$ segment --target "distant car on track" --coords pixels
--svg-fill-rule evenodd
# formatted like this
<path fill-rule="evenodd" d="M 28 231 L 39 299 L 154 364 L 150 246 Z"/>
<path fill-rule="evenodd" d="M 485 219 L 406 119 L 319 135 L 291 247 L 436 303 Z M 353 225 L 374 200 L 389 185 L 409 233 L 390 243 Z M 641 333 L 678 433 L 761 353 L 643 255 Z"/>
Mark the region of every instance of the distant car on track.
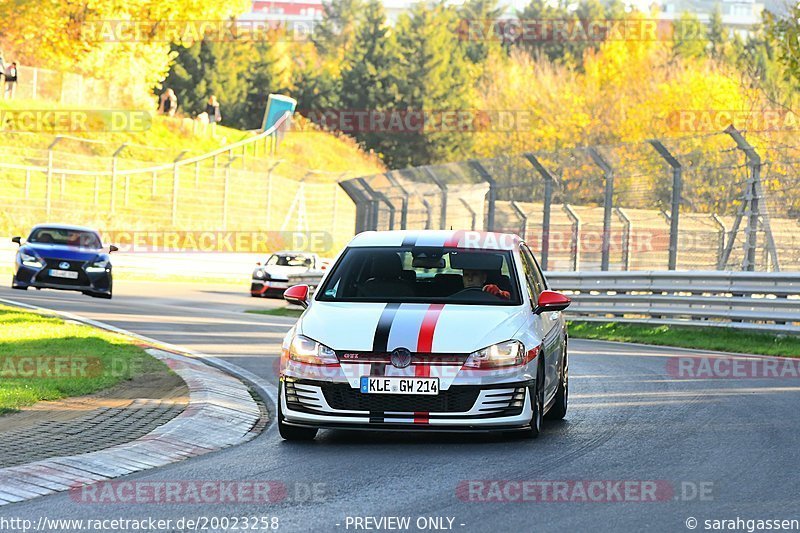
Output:
<path fill-rule="evenodd" d="M 112 270 L 109 253 L 118 250 L 112 244 L 106 252 L 98 232 L 87 227 L 56 224 L 44 224 L 35 226 L 23 244 L 21 237 L 15 237 L 11 240 L 20 246 L 16 254 L 11 288 L 25 290 L 29 288 L 79 291 L 89 296 L 108 299 L 112 298 L 113 285 Z"/>
<path fill-rule="evenodd" d="M 253 271 L 250 291 L 252 297 L 273 296 L 280 297 L 288 286 L 288 279 L 290 275 L 301 274 L 311 270 L 322 270 L 327 267 L 327 262 L 316 254 L 311 253 L 287 251 L 281 251 L 271 255 L 264 264 L 258 263 Z"/>
<path fill-rule="evenodd" d="M 544 417 L 559 419 L 566 415 L 568 398 L 567 329 L 561 311 L 571 303 L 567 297 L 551 290 L 530 248 L 516 235 L 463 231 L 363 232 L 352 239 L 324 276 L 312 300 L 307 284 L 292 287 L 284 293 L 285 300 L 308 307 L 283 341 L 280 366 L 278 424 L 281 436 L 289 440 L 313 439 L 319 428 L 440 431 L 515 431 L 537 438 Z"/>

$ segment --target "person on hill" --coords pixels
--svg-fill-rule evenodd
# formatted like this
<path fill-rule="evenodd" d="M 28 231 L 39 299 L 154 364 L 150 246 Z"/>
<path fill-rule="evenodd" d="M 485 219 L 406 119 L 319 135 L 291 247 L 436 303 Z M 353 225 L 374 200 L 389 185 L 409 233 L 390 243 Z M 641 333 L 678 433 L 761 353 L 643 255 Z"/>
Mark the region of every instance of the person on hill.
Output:
<path fill-rule="evenodd" d="M 220 105 L 215 96 L 216 95 L 211 95 L 207 103 L 205 112 L 206 111 L 208 118 L 208 122 L 211 126 L 211 131 L 213 136 L 215 133 L 216 123 L 221 121 Z"/>
<path fill-rule="evenodd" d="M 159 113 L 165 115 L 172 117 L 174 116 L 177 110 L 178 104 L 177 97 L 174 92 L 172 88 L 167 88 L 165 92 L 161 96 L 159 108 Z"/>
<path fill-rule="evenodd" d="M 4 98 L 14 99 L 16 88 L 18 76 L 17 71 L 17 66 L 16 62 L 12 62 L 5 70 L 5 87 Z"/>
<path fill-rule="evenodd" d="M 4 87 L 5 75 L 5 70 L 4 55 L 2 50 L 0 50 L 0 87 Z"/>

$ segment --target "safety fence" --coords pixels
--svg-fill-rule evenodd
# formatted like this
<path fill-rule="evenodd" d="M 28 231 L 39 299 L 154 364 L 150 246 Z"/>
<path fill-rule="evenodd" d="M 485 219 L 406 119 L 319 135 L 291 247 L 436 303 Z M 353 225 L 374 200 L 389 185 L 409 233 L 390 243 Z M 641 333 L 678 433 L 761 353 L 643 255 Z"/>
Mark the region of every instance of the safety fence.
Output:
<path fill-rule="evenodd" d="M 356 205 L 356 231 L 396 229 L 478 229 L 519 233 L 538 252 L 544 267 L 556 270 L 730 270 L 761 271 L 800 270 L 800 141 L 795 132 L 743 133 L 731 127 L 722 132 L 643 142 L 584 147 L 553 152 L 530 152 L 526 154 L 407 169 L 347 180 L 340 185 Z"/>
<path fill-rule="evenodd" d="M 336 182 L 353 174 L 322 172 L 301 168 L 277 157 L 279 144 L 288 128 L 288 112 L 272 128 L 205 154 L 194 156 L 183 152 L 160 164 L 144 163 L 120 157 L 128 145 L 121 145 L 108 157 L 70 156 L 56 150 L 57 145 L 71 141 L 68 136 L 57 136 L 40 159 L 11 163 L 0 160 L 0 204 L 6 206 L 0 213 L 0 225 L 20 235 L 36 224 L 47 221 L 79 222 L 106 231 L 143 231 L 166 230 L 199 231 L 251 231 L 326 232 L 328 248 L 314 251 L 329 253 L 352 238 L 355 208 Z"/>
<path fill-rule="evenodd" d="M 67 106 L 120 107 L 127 105 L 131 99 L 131 95 L 124 85 L 84 76 L 71 72 L 59 71 L 23 65 L 18 65 L 17 70 L 18 80 L 13 98 L 45 101 Z"/>

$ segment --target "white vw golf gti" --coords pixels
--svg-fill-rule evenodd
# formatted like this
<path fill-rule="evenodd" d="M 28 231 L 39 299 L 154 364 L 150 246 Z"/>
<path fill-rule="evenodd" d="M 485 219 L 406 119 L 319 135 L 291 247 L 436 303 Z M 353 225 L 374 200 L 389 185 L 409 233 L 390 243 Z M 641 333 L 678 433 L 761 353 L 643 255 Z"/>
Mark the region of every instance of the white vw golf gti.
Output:
<path fill-rule="evenodd" d="M 341 252 L 311 298 L 306 284 L 290 287 L 283 296 L 289 301 L 308 307 L 283 341 L 280 370 L 278 426 L 283 438 L 293 440 L 314 439 L 319 428 L 440 431 L 518 431 L 537 438 L 544 417 L 559 419 L 566 415 L 568 398 L 567 330 L 561 312 L 571 303 L 567 297 L 550 290 L 534 255 L 516 235 L 467 231 L 390 231 L 360 233 Z"/>

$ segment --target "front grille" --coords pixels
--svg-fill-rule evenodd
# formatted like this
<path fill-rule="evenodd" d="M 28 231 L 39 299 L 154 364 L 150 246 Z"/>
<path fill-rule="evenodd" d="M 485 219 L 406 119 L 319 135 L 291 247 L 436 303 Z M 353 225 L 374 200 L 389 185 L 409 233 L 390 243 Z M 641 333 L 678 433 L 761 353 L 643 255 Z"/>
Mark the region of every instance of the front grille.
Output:
<path fill-rule="evenodd" d="M 476 386 L 454 386 L 445 391 L 441 391 L 435 396 L 364 394 L 346 384 L 332 384 L 328 383 L 320 386 L 326 401 L 333 409 L 351 411 L 413 412 L 439 412 L 452 413 L 469 411 L 474 405 L 480 392 L 480 388 Z"/>
<path fill-rule="evenodd" d="M 251 292 L 259 291 L 262 289 L 263 285 L 264 284 L 258 283 L 251 283 L 251 289 L 250 287 Z"/>
<path fill-rule="evenodd" d="M 39 282 L 61 285 L 80 286 L 87 286 L 91 284 L 83 268 L 84 262 L 76 261 L 67 261 L 59 259 L 46 259 L 45 268 L 37 275 L 36 280 Z M 67 270 L 78 272 L 78 277 L 75 279 L 52 277 L 49 274 L 50 269 Z M 62 268 L 59 263 L 69 263 L 69 268 Z"/>

